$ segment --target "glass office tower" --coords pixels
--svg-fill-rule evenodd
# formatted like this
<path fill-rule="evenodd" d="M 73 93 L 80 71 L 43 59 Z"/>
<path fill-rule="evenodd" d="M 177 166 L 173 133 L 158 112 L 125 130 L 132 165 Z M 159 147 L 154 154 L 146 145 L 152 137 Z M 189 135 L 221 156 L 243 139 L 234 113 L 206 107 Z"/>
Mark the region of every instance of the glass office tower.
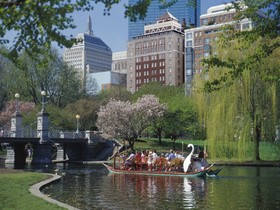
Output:
<path fill-rule="evenodd" d="M 179 22 L 183 22 L 184 18 L 187 26 L 192 25 L 196 27 L 199 26 L 199 20 L 201 8 L 201 0 L 178 0 L 175 4 L 170 7 L 166 8 L 161 8 L 161 5 L 158 0 L 152 0 L 150 5 L 147 11 L 146 18 L 143 20 L 137 20 L 136 22 L 128 21 L 128 38 L 130 41 L 133 37 L 137 36 L 145 34 L 144 33 L 144 25 L 153 23 L 167 11 L 169 11 L 173 16 L 177 18 Z M 127 0 L 129 1 L 129 5 L 131 5 L 135 4 L 138 0 Z M 196 1 L 196 6 L 191 6 L 189 5 L 193 5 L 192 1 Z"/>

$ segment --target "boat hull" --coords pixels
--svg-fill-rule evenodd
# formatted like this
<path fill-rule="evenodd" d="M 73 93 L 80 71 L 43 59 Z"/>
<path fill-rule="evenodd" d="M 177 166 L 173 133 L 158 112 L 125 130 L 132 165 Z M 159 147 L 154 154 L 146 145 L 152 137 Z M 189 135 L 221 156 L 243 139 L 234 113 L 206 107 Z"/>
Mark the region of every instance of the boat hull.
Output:
<path fill-rule="evenodd" d="M 219 168 L 215 170 L 209 170 L 206 174 L 208 177 L 217 176 L 219 172 L 224 168 L 222 167 L 220 168 Z"/>
<path fill-rule="evenodd" d="M 168 172 L 162 171 L 154 171 L 136 170 L 127 170 L 117 169 L 110 166 L 104 163 L 102 164 L 107 168 L 110 173 L 119 174 L 129 174 L 140 175 L 159 176 L 170 176 L 189 177 L 204 177 L 206 174 L 208 170 L 207 169 L 202 171 L 196 172 L 188 172 L 188 173 L 173 171 L 166 171 Z"/>

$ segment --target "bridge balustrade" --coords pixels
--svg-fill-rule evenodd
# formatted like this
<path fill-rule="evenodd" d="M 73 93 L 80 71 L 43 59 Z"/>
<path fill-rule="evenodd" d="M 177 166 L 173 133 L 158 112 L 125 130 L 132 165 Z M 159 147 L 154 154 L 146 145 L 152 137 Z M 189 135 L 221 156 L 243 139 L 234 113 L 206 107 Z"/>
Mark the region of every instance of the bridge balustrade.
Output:
<path fill-rule="evenodd" d="M 74 139 L 76 138 L 85 139 L 85 132 L 82 131 L 78 132 L 71 131 L 67 131 L 55 130 L 57 131 L 53 131 L 49 132 L 50 139 L 51 138 L 59 138 Z"/>

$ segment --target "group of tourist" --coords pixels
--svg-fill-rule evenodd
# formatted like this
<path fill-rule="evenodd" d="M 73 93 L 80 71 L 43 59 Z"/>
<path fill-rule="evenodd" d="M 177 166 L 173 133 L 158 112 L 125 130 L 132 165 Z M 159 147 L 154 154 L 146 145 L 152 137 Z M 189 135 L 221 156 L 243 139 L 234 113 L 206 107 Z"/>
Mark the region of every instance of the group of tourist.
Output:
<path fill-rule="evenodd" d="M 182 171 L 183 169 L 184 156 L 178 151 L 176 151 L 170 150 L 169 153 L 164 154 L 164 153 L 159 154 L 154 150 L 150 150 L 136 151 L 136 153 L 133 149 L 131 153 L 128 157 L 122 155 L 120 159 L 119 158 L 119 163 L 121 167 L 121 169 L 128 170 L 138 170 L 159 171 L 157 170 L 166 171 L 172 171 L 170 170 Z M 207 162 L 205 158 L 205 155 L 200 152 L 202 151 L 198 151 L 198 157 L 192 159 L 195 161 L 199 160 L 200 163 L 193 163 L 192 166 L 193 166 L 191 170 L 199 170 L 199 168 L 206 167 Z M 201 166 L 197 165 L 201 163 Z M 203 161 L 203 165 L 202 167 L 202 163 Z"/>

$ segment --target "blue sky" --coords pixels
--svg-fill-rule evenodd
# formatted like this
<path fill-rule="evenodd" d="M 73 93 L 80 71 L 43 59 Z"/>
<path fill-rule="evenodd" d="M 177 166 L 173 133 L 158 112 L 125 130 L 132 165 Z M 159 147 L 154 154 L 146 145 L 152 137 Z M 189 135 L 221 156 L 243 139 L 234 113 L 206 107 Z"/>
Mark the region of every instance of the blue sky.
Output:
<path fill-rule="evenodd" d="M 86 27 L 88 16 L 90 15 L 92 20 L 93 30 L 94 35 L 100 38 L 111 48 L 113 52 L 122 51 L 126 50 L 128 33 L 128 19 L 124 17 L 124 8 L 123 4 L 128 2 L 124 0 L 118 4 L 113 6 L 110 12 L 110 16 L 103 14 L 104 5 L 100 3 L 96 4 L 94 10 L 89 12 L 84 12 L 80 11 L 73 14 L 74 23 L 77 27 L 75 29 L 71 29 L 63 31 L 64 34 L 70 37 L 70 35 L 75 37 L 78 33 L 82 33 L 86 31 Z M 201 0 L 201 14 L 205 14 L 209 7 L 226 3 L 233 1 L 231 0 Z M 12 37 L 15 35 L 11 32 L 7 34 L 7 37 Z M 65 49 L 59 49 L 59 52 L 62 53 Z"/>
<path fill-rule="evenodd" d="M 103 8 L 104 8 L 103 4 L 97 4 L 92 12 L 78 12 L 73 15 L 75 22 L 76 28 L 74 29 L 65 31 L 66 34 L 75 36 L 79 33 L 85 32 L 87 20 L 89 15 L 91 16 L 93 27 L 93 32 L 95 36 L 99 37 L 111 48 L 113 52 L 122 51 L 126 50 L 126 45 L 128 34 L 127 26 L 128 22 L 127 18 L 124 18 L 124 9 L 123 4 L 128 1 L 121 1 L 118 5 L 114 5 L 111 11 L 111 15 L 109 17 L 108 15 L 104 16 L 103 13 Z M 209 7 L 225 3 L 231 2 L 231 0 L 201 0 L 201 14 L 205 14 Z"/>

